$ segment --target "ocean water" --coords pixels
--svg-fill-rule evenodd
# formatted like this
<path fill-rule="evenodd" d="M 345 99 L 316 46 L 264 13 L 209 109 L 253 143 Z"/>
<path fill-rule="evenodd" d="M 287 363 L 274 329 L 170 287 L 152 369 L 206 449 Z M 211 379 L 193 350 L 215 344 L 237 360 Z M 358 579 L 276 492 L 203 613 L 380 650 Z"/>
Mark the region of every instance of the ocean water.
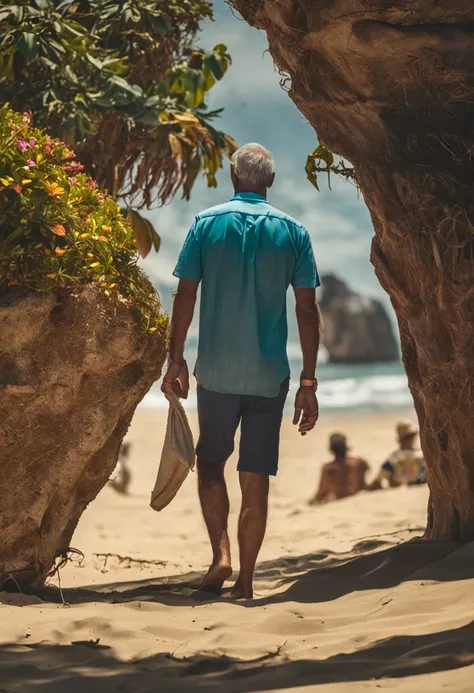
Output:
<path fill-rule="evenodd" d="M 320 356 L 317 373 L 319 384 L 318 394 L 321 416 L 339 414 L 364 414 L 388 411 L 405 411 L 414 405 L 408 388 L 406 376 L 401 362 L 353 365 L 330 364 L 322 348 Z M 287 404 L 287 413 L 291 411 L 301 369 L 301 358 L 298 343 L 289 342 L 288 350 L 292 379 Z M 156 384 L 142 402 L 141 407 L 160 409 L 167 409 L 167 403 L 160 390 L 160 385 Z M 192 337 L 188 342 L 186 355 L 191 370 L 195 360 L 196 338 Z M 194 391 L 191 391 L 185 407 L 193 411 L 196 407 L 196 396 Z"/>

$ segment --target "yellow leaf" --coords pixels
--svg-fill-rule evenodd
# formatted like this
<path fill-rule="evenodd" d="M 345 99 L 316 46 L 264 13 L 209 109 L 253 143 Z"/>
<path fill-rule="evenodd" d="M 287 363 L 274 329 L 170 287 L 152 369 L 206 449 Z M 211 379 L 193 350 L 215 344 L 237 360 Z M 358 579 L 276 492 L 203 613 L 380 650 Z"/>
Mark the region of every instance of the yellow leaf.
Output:
<path fill-rule="evenodd" d="M 50 183 L 46 182 L 46 185 L 49 195 L 54 196 L 61 197 L 64 193 L 65 192 L 64 188 L 60 186 L 57 182 Z"/>
<path fill-rule="evenodd" d="M 174 133 L 170 133 L 169 137 L 169 141 L 171 150 L 173 156 L 177 161 L 181 161 L 183 157 L 182 146 L 179 140 Z"/>
<path fill-rule="evenodd" d="M 86 232 L 87 233 L 82 233 L 80 236 L 80 238 L 88 238 L 90 234 Z"/>
<path fill-rule="evenodd" d="M 21 181 L 23 186 L 24 185 L 25 185 L 32 182 L 32 180 L 30 179 L 24 179 Z"/>
<path fill-rule="evenodd" d="M 104 291 L 104 292 L 106 296 L 110 297 L 110 292 L 107 290 Z"/>
<path fill-rule="evenodd" d="M 90 266 L 92 268 L 94 268 L 100 265 L 100 262 L 93 262 L 95 263 L 91 263 Z"/>
<path fill-rule="evenodd" d="M 46 274 L 47 278 L 54 279 L 56 278 L 56 275 L 54 274 L 47 274 L 47 276 Z"/>
<path fill-rule="evenodd" d="M 99 236 L 98 239 L 99 240 L 103 242 L 108 242 L 108 239 L 104 236 Z"/>
<path fill-rule="evenodd" d="M 86 256 L 88 258 L 92 258 L 94 257 L 92 253 L 88 252 Z"/>
<path fill-rule="evenodd" d="M 151 333 L 152 333 L 157 331 L 157 327 L 152 327 L 151 329 L 150 327 L 148 331 Z"/>
<path fill-rule="evenodd" d="M 42 154 L 40 154 L 42 153 L 38 154 L 36 159 L 37 163 L 40 163 L 43 159 L 44 158 Z"/>
<path fill-rule="evenodd" d="M 96 219 L 92 219 L 91 221 L 92 229 L 92 233 L 94 233 L 95 232 L 97 228 L 97 224 L 95 220 Z"/>
<path fill-rule="evenodd" d="M 56 247 L 55 249 L 55 253 L 60 256 L 64 255 L 67 251 L 67 249 L 65 248 Z"/>
<path fill-rule="evenodd" d="M 159 237 L 151 223 L 137 212 L 129 208 L 127 219 L 134 233 L 136 244 L 140 254 L 144 259 L 154 245 L 156 251 L 159 249 Z"/>
<path fill-rule="evenodd" d="M 117 283 L 111 283 L 113 284 L 109 284 L 109 288 L 111 288 L 111 289 L 116 287 L 117 285 Z"/>
<path fill-rule="evenodd" d="M 0 182 L 6 187 L 8 187 L 10 185 L 10 181 L 5 178 L 0 178 Z"/>
<path fill-rule="evenodd" d="M 107 225 L 102 225 L 102 231 L 104 231 L 106 233 L 110 233 L 112 231 L 112 227 Z"/>
<path fill-rule="evenodd" d="M 174 113 L 173 116 L 176 121 L 183 123 L 187 123 L 198 124 L 199 122 L 198 118 L 197 117 L 190 114 L 184 114 Z"/>

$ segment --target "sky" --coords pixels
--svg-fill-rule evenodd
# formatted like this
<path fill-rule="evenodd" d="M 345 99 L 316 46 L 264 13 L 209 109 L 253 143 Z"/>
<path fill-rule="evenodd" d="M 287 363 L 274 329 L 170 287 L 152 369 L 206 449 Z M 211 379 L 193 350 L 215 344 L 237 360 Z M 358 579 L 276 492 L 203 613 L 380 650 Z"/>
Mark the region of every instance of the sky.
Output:
<path fill-rule="evenodd" d="M 239 145 L 253 141 L 260 142 L 274 154 L 277 177 L 269 196 L 269 201 L 305 225 L 310 233 L 320 274 L 334 272 L 354 289 L 368 296 L 379 298 L 388 306 L 388 299 L 378 283 L 369 260 L 370 246 L 373 230 L 369 214 L 364 202 L 350 183 L 333 179 L 329 190 L 324 175 L 320 179 L 320 193 L 307 181 L 304 169 L 307 155 L 317 146 L 316 134 L 280 85 L 280 77 L 268 52 L 265 34 L 250 27 L 233 13 L 223 0 L 216 0 L 214 4 L 215 20 L 204 24 L 197 43 L 208 50 L 218 43 L 226 43 L 233 62 L 224 78 L 211 91 L 210 108 L 225 108 L 217 126 L 234 137 Z M 232 197 L 228 166 L 225 162 L 224 169 L 218 175 L 218 189 L 208 189 L 204 180 L 197 181 L 189 203 L 178 199 L 164 207 L 151 210 L 148 214 L 162 238 L 162 245 L 158 254 L 152 254 L 142 263 L 161 295 L 165 307 L 169 308 L 172 290 L 177 286 L 172 273 L 182 243 L 196 213 Z"/>

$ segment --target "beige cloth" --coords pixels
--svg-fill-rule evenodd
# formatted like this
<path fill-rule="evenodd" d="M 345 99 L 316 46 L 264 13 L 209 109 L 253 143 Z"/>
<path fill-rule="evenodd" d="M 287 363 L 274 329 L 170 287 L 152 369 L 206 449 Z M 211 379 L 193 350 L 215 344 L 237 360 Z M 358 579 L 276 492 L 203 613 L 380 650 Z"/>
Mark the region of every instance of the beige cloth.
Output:
<path fill-rule="evenodd" d="M 156 482 L 152 492 L 150 505 L 154 510 L 159 511 L 166 507 L 176 495 L 191 469 L 193 470 L 195 463 L 195 451 L 192 433 L 184 410 L 178 399 L 174 397 L 170 403 L 167 424 L 166 434 L 163 446 Z"/>

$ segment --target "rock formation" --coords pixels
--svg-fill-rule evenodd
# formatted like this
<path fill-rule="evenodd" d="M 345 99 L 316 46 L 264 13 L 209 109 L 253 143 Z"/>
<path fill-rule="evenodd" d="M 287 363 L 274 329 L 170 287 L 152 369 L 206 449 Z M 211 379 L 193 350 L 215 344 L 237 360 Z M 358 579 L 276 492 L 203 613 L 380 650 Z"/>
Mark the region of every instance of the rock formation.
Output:
<path fill-rule="evenodd" d="M 87 288 L 77 295 L 29 294 L 23 297 L 10 294 L 0 299 L 0 586 L 30 590 L 42 586 L 57 557 L 66 553 L 80 515 L 106 483 L 116 464 L 121 443 L 137 405 L 160 374 L 165 354 L 163 333 L 146 334 L 140 330 L 128 308 L 114 306 L 98 290 Z"/>
<path fill-rule="evenodd" d="M 396 361 L 399 357 L 398 346 L 390 320 L 382 303 L 374 299 L 364 297 L 350 290 L 345 283 L 333 275 L 322 276 L 322 287 L 323 291 L 320 306 L 323 319 L 322 341 L 328 352 L 331 361 L 335 363 L 367 363 Z"/>
<path fill-rule="evenodd" d="M 390 296 L 398 318 L 403 358 L 420 423 L 422 445 L 427 461 L 431 494 L 426 537 L 436 539 L 474 540 L 474 428 L 471 421 L 474 408 L 474 197 L 473 193 L 474 109 L 474 4 L 469 0 L 399 0 L 231 0 L 249 23 L 266 31 L 271 53 L 281 72 L 291 78 L 290 98 L 314 127 L 322 144 L 352 162 L 375 228 L 371 258 L 381 283 Z"/>

